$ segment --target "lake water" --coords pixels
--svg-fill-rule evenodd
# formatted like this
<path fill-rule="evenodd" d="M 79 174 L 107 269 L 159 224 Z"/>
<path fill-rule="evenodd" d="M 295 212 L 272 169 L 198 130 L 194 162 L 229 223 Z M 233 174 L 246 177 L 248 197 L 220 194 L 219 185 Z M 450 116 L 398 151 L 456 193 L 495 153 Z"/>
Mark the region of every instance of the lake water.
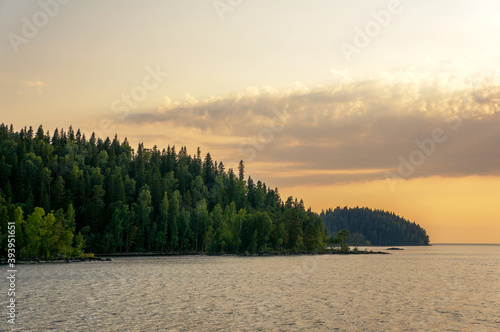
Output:
<path fill-rule="evenodd" d="M 436 245 L 428 247 L 404 247 L 404 251 L 391 251 L 392 255 L 338 255 L 261 257 L 201 256 L 118 258 L 111 262 L 93 262 L 61 264 L 18 265 L 17 298 L 18 309 L 15 330 L 136 331 L 174 330 L 205 331 L 305 330 L 374 331 L 500 331 L 500 245 Z M 12 329 L 3 317 L 0 330 Z M 7 293 L 5 278 L 2 278 L 1 288 Z M 1 302 L 6 305 L 6 293 Z"/>

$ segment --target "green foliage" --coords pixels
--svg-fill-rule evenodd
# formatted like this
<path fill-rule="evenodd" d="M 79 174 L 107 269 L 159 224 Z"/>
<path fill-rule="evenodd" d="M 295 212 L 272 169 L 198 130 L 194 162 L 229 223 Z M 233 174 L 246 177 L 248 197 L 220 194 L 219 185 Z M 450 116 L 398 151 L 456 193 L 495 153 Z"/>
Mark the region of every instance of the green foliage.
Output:
<path fill-rule="evenodd" d="M 429 245 L 429 238 L 425 230 L 413 222 L 410 222 L 392 213 L 379 210 L 371 210 L 367 208 L 342 208 L 338 207 L 334 210 L 330 209 L 320 215 L 329 234 L 334 235 L 343 230 L 347 230 L 351 233 L 350 243 L 356 243 L 360 245 L 373 245 L 377 246 L 396 245 Z"/>
<path fill-rule="evenodd" d="M 55 130 L 52 136 L 40 126 L 36 132 L 31 128 L 22 128 L 18 133 L 2 124 L 0 128 L 0 257 L 5 257 L 7 223 L 14 220 L 16 225 L 16 243 L 23 257 L 49 258 L 59 256 L 82 255 L 84 249 L 97 253 L 132 252 L 142 251 L 169 252 L 202 251 L 215 254 L 223 253 L 255 252 L 273 250 L 322 251 L 326 244 L 325 230 L 319 216 L 304 209 L 303 202 L 290 197 L 285 204 L 281 199 L 277 188 L 272 189 L 262 182 L 254 180 L 249 176 L 246 182 L 244 162 L 240 161 L 236 175 L 233 169 L 226 169 L 223 163 L 214 161 L 208 152 L 203 159 L 199 148 L 195 155 L 189 155 L 185 146 L 177 151 L 174 145 L 160 151 L 155 145 L 151 150 L 140 143 L 135 154 L 126 138 L 121 144 L 116 134 L 113 139 L 96 137 L 93 132 L 88 139 L 80 130 Z"/>
<path fill-rule="evenodd" d="M 247 215 L 243 223 L 241 233 L 241 238 L 243 250 L 254 253 L 257 251 L 264 251 L 272 249 L 271 234 L 273 228 L 273 224 L 271 219 L 267 212 L 257 212 L 251 215 Z"/>
<path fill-rule="evenodd" d="M 27 257 L 39 257 L 43 251 L 42 244 L 42 236 L 44 232 L 44 221 L 45 211 L 41 207 L 36 207 L 33 213 L 29 215 L 24 226 L 24 231 L 26 240 L 26 244 L 24 248 L 22 248 L 21 255 Z"/>
<path fill-rule="evenodd" d="M 336 242 L 340 244 L 340 250 L 343 252 L 349 252 L 350 250 L 348 243 L 350 236 L 350 232 L 347 230 L 343 230 L 339 232 L 338 231 L 336 238 Z"/>
<path fill-rule="evenodd" d="M 146 184 L 141 188 L 135 207 L 136 215 L 136 219 L 139 233 L 138 238 L 138 244 L 137 244 L 140 249 L 151 249 L 153 238 L 154 230 L 151 216 L 153 209 L 151 203 L 151 193 L 147 184 Z"/>

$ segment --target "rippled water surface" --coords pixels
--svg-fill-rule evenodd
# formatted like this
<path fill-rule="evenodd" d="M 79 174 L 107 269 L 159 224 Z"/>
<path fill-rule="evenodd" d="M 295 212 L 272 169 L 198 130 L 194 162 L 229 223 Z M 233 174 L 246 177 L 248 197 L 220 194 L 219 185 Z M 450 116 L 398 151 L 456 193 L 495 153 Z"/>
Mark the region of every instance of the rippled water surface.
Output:
<path fill-rule="evenodd" d="M 118 258 L 111 262 L 94 262 L 63 264 L 20 265 L 18 269 L 17 316 L 16 330 L 140 331 L 169 330 L 213 331 L 218 330 L 322 330 L 411 331 L 416 330 L 489 331 L 500 330 L 500 245 L 435 245 L 428 247 L 407 247 L 402 251 L 392 251 L 390 255 L 340 255 L 263 257 L 201 256 Z"/>

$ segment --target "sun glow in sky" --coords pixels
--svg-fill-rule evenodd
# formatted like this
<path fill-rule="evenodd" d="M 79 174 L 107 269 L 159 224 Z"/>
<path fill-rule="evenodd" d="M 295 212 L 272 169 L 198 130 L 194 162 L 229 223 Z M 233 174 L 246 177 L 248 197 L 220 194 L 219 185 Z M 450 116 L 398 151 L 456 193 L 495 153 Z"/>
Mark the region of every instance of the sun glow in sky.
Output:
<path fill-rule="evenodd" d="M 433 243 L 500 243 L 500 43 L 500 1 L 328 1 L 203 0 L 191 1 L 72 0 L 0 1 L 0 66 L 1 121 L 16 128 L 43 125 L 45 130 L 80 128 L 89 135 L 126 137 L 134 146 L 141 141 L 148 147 L 186 146 L 191 154 L 199 147 L 230 168 L 245 160 L 247 174 L 279 189 L 283 199 L 290 195 L 301 198 L 317 212 L 335 206 L 361 206 L 389 210 L 426 228 Z"/>

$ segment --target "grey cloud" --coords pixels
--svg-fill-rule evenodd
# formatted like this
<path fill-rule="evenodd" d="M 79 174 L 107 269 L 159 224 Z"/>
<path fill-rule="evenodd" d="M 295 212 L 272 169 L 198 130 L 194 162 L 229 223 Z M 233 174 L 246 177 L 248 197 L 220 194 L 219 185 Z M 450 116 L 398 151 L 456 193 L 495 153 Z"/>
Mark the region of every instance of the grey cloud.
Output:
<path fill-rule="evenodd" d="M 300 165 L 300 170 L 386 169 L 396 173 L 402 157 L 407 160 L 420 149 L 414 141 L 431 140 L 433 130 L 440 127 L 448 137 L 445 142 L 435 144 L 435 151 L 424 159 L 423 163 L 416 166 L 410 177 L 431 176 L 500 175 L 500 141 L 499 88 L 495 86 L 472 86 L 466 89 L 444 90 L 430 82 L 405 82 L 371 79 L 366 81 L 328 88 L 316 88 L 309 91 L 293 91 L 269 93 L 199 102 L 191 105 L 181 105 L 158 112 L 131 114 L 128 119 L 131 123 L 168 123 L 188 128 L 197 128 L 208 133 L 218 132 L 228 137 L 243 137 L 240 144 L 213 143 L 217 148 L 223 149 L 235 159 L 263 162 L 288 162 Z M 287 179 L 287 184 L 315 183 L 374 180 L 383 174 L 371 173 L 348 175 L 314 175 Z M 269 141 L 259 141 L 259 134 L 276 120 L 276 111 L 287 114 L 284 129 L 273 133 Z M 250 142 L 252 137 L 260 143 L 258 148 Z"/>

